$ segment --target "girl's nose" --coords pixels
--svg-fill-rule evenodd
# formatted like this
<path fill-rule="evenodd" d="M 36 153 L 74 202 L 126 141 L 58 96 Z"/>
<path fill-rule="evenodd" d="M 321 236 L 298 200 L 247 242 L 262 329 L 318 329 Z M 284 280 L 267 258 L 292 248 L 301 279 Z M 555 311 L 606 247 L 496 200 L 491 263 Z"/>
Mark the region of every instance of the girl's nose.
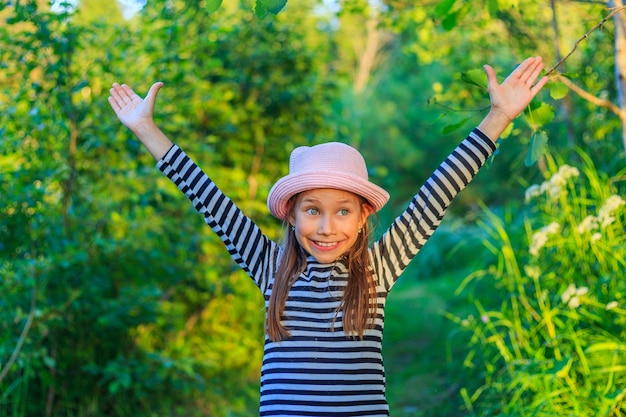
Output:
<path fill-rule="evenodd" d="M 319 223 L 318 234 L 323 235 L 329 235 L 334 233 L 334 224 L 332 220 L 327 216 L 321 216 L 320 219 Z"/>

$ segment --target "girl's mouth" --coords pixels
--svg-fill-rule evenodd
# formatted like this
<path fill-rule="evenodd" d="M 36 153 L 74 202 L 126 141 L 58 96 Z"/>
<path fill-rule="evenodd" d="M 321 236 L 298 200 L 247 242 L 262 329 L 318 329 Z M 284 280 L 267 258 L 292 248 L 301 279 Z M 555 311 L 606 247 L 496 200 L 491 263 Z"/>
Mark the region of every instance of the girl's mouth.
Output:
<path fill-rule="evenodd" d="M 313 242 L 317 247 L 326 249 L 335 247 L 340 243 L 338 242 L 327 242 L 317 241 L 313 241 Z"/>

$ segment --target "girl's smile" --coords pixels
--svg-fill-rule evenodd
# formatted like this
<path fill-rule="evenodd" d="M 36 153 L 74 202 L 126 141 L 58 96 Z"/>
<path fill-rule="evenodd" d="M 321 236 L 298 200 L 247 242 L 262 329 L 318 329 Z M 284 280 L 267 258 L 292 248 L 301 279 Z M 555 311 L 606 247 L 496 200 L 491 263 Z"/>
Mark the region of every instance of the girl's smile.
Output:
<path fill-rule="evenodd" d="M 295 235 L 298 242 L 306 252 L 313 256 L 318 262 L 329 263 L 334 261 L 349 250 L 356 241 L 369 212 L 362 203 L 360 198 L 354 194 L 346 191 L 333 189 L 314 189 L 300 194 L 295 201 L 293 215 L 290 220 L 294 228 Z"/>

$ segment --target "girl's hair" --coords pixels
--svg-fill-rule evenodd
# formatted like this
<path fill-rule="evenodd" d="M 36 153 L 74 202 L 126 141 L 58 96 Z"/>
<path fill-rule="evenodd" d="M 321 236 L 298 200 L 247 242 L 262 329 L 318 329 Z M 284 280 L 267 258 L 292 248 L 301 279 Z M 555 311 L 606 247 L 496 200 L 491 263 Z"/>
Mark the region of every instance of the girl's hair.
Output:
<path fill-rule="evenodd" d="M 342 310 L 342 316 L 343 329 L 346 335 L 356 335 L 362 339 L 365 329 L 373 327 L 377 312 L 377 293 L 368 253 L 369 229 L 368 221 L 366 221 L 357 237 L 356 242 L 345 255 L 347 257 L 349 277 L 340 306 L 336 310 L 333 326 L 338 314 Z M 290 331 L 282 324 L 282 317 L 289 292 L 294 283 L 306 267 L 307 255 L 298 242 L 292 228 L 287 224 L 282 258 L 279 263 L 270 296 L 266 326 L 269 338 L 276 342 L 290 337 Z M 292 197 L 289 207 L 290 216 L 299 195 Z M 363 198 L 361 207 L 367 203 Z"/>

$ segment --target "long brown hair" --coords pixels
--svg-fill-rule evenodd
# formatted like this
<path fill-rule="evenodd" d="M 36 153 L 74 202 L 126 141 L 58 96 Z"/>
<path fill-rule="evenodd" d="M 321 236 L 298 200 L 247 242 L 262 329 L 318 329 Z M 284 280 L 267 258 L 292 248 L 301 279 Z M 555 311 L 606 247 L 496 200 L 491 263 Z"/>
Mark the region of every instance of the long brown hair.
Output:
<path fill-rule="evenodd" d="M 347 259 L 349 276 L 341 303 L 337 310 L 333 325 L 340 310 L 343 314 L 343 329 L 346 335 L 355 335 L 362 339 L 365 330 L 373 327 L 377 312 L 377 296 L 376 287 L 370 263 L 368 248 L 370 228 L 368 219 L 363 225 L 356 241 L 345 255 Z M 266 326 L 269 338 L 275 342 L 283 340 L 290 336 L 290 331 L 282 324 L 282 317 L 289 292 L 294 283 L 306 267 L 307 255 L 298 242 L 294 232 L 287 221 L 283 245 L 283 254 L 280 260 L 274 280 L 270 296 Z M 292 214 L 298 196 L 296 195 L 290 201 L 288 219 Z M 366 201 L 361 198 L 361 209 L 365 210 Z"/>

